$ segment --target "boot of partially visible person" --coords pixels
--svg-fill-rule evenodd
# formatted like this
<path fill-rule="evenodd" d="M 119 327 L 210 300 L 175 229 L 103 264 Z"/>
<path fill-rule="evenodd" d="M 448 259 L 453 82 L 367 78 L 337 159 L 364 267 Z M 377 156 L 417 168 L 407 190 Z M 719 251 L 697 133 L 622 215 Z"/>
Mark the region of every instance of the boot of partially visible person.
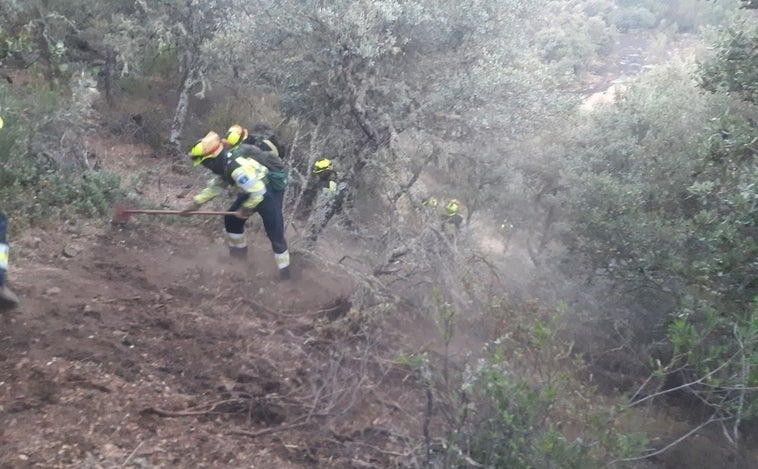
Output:
<path fill-rule="evenodd" d="M 14 308 L 18 306 L 19 300 L 16 294 L 5 284 L 5 280 L 6 272 L 4 269 L 0 269 L 0 310 L 9 310 Z"/>
<path fill-rule="evenodd" d="M 288 280 L 291 278 L 290 259 L 289 251 L 285 250 L 284 252 L 280 253 L 274 253 L 275 260 L 279 271 L 279 278 L 282 280 Z"/>
<path fill-rule="evenodd" d="M 247 261 L 248 255 L 248 246 L 240 247 L 229 246 L 229 253 L 230 257 L 236 261 L 240 261 L 243 262 Z"/>
<path fill-rule="evenodd" d="M 6 286 L 6 277 L 8 266 L 8 259 L 9 247 L 6 241 L 6 233 L 8 221 L 7 217 L 4 212 L 0 211 L 0 310 L 6 310 L 14 308 L 18 305 L 19 300 L 16 294 Z"/>
<path fill-rule="evenodd" d="M 19 300 L 16 294 L 5 285 L 0 288 L 0 310 L 4 311 L 12 309 L 18 306 Z"/>

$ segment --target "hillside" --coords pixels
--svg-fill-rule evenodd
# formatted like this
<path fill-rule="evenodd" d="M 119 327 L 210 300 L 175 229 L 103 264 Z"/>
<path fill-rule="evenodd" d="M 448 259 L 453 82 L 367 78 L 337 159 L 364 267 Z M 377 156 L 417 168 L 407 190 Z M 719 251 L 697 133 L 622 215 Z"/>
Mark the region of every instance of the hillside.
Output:
<path fill-rule="evenodd" d="M 23 300 L 19 309 L 0 316 L 0 468 L 250 468 L 516 467 L 512 461 L 531 467 L 588 467 L 587 462 L 633 468 L 758 467 L 751 421 L 703 415 L 704 405 L 684 399 L 677 383 L 656 357 L 658 342 L 639 341 L 634 328 L 654 329 L 645 317 L 668 314 L 655 301 L 624 303 L 603 282 L 603 267 L 616 268 L 617 262 L 582 265 L 581 250 L 569 251 L 554 230 L 567 234 L 582 211 L 565 193 L 553 159 L 574 147 L 538 138 L 503 152 L 509 137 L 489 143 L 492 151 L 460 158 L 444 140 L 428 142 L 428 134 L 393 127 L 404 115 L 376 115 L 373 130 L 362 111 L 383 93 L 352 92 L 352 78 L 368 78 L 361 69 L 340 66 L 335 87 L 347 86 L 347 99 L 317 123 L 284 119 L 280 124 L 294 176 L 308 175 L 313 158 L 326 154 L 341 163 L 353 189 L 346 218 L 333 221 L 314 248 L 306 247 L 300 220 L 286 225 L 294 273 L 290 281 L 279 281 L 270 246 L 257 215 L 248 221 L 249 262 L 233 262 L 227 255 L 221 218 L 134 215 L 128 223 L 114 225 L 109 216 L 39 220 L 34 184 L 70 167 L 72 190 L 59 200 L 51 182 L 44 198 L 71 208 L 50 214 L 81 212 L 76 183 L 117 173 L 130 200 L 148 207 L 179 208 L 206 182 L 207 172 L 158 153 L 173 122 L 175 84 L 167 77 L 144 83 L 122 82 L 113 102 L 93 104 L 101 92 L 94 80 L 72 86 L 72 103 L 87 104 L 79 129 L 36 145 L 39 126 L 18 134 L 38 172 L 28 177 L 25 160 L 11 159 L 20 190 L 14 206 L 23 207 L 32 229 L 12 231 L 10 284 Z M 693 56 L 693 38 L 675 42 L 623 33 L 610 63 L 587 70 L 587 83 L 575 91 L 590 117 L 625 91 L 624 82 L 676 56 Z M 220 102 L 228 90 L 223 84 L 206 97 L 193 96 L 181 140 L 234 119 L 280 122 L 279 104 L 298 105 L 261 96 Z M 443 234 L 436 211 L 411 206 L 427 195 L 471 201 L 471 221 L 455 237 Z M 14 93 L 37 96 L 23 78 L 45 82 L 20 68 L 7 76 Z M 450 119 L 457 129 L 463 116 L 431 112 L 428 117 Z M 49 124 L 58 130 L 70 117 L 63 109 Z M 287 204 L 285 216 L 308 211 L 304 205 Z M 611 246 L 621 229 L 639 225 L 632 219 L 608 236 Z M 591 173 L 578 164 L 573 184 Z M 613 148 L 598 131 L 597 150 Z M 111 185 L 95 195 L 110 204 Z M 76 101 L 83 88 L 93 101 Z M 591 255 L 619 252 L 586 248 Z M 611 155 L 588 152 L 604 163 Z M 601 129 L 618 131 L 618 119 Z M 587 140 L 576 126 L 577 145 Z M 211 208 L 226 209 L 227 198 Z M 619 131 L 618 142 L 632 142 Z"/>
<path fill-rule="evenodd" d="M 293 256 L 294 279 L 280 283 L 268 244 L 257 217 L 252 218 L 252 260 L 246 265 L 230 264 L 221 237 L 221 219 L 173 218 L 176 222 L 135 215 L 127 226 L 112 226 L 109 220 L 75 221 L 32 231 L 15 240 L 11 279 L 23 302 L 19 309 L 2 317 L 0 407 L 0 467 L 312 467 L 389 467 L 411 457 L 402 450 L 420 432 L 423 392 L 414 382 L 412 372 L 393 363 L 398 349 L 389 347 L 389 337 L 369 337 L 360 333 L 360 318 L 352 317 L 347 299 L 357 288 L 349 276 L 294 249 Z M 159 202 L 182 195 L 197 180 L 195 175 L 163 177 Z M 107 154 L 123 166 L 130 157 L 115 146 Z"/>

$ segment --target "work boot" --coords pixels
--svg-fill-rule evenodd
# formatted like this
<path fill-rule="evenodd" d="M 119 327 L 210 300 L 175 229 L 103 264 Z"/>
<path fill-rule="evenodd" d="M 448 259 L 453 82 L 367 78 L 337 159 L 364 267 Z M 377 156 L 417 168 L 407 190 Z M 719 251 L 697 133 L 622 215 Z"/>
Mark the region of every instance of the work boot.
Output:
<path fill-rule="evenodd" d="M 289 280 L 291 277 L 291 273 L 290 266 L 286 266 L 284 267 L 279 269 L 279 276 L 280 280 Z"/>
<path fill-rule="evenodd" d="M 16 294 L 10 290 L 7 286 L 3 285 L 0 289 L 0 310 L 9 310 L 14 308 L 19 304 L 19 300 Z"/>
<path fill-rule="evenodd" d="M 248 246 L 242 247 L 233 247 L 229 246 L 229 254 L 232 259 L 243 261 L 247 261 L 248 250 Z"/>

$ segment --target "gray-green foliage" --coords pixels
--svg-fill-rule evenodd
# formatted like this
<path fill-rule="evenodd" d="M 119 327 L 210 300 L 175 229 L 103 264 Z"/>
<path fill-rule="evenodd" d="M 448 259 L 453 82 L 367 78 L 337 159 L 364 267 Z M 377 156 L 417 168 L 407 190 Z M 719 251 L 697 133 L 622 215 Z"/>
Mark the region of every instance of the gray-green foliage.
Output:
<path fill-rule="evenodd" d="M 758 115 L 750 75 L 754 76 L 758 59 L 745 44 L 746 37 L 755 37 L 755 27 L 734 31 L 716 50 L 715 56 L 700 67 L 701 82 L 719 103 L 710 110 L 712 116 L 700 136 L 701 145 L 691 185 L 687 187 L 692 199 L 693 243 L 687 282 L 694 288 L 683 302 L 678 315 L 668 328 L 674 351 L 668 369 L 678 369 L 695 393 L 717 410 L 719 417 L 735 422 L 731 431 L 725 433 L 736 446 L 739 442 L 738 424 L 744 419 L 758 416 L 758 398 L 754 390 L 758 380 L 752 368 L 758 360 L 758 307 L 755 302 L 758 297 L 758 244 L 758 148 L 756 144 L 756 119 Z"/>
<path fill-rule="evenodd" d="M 670 361 L 655 371 L 661 377 L 674 370 L 683 378 L 689 391 L 699 397 L 713 409 L 713 416 L 729 423 L 725 435 L 736 446 L 740 444 L 739 427 L 742 420 L 758 418 L 758 397 L 755 390 L 758 385 L 758 373 L 754 370 L 758 360 L 758 296 L 754 304 L 740 310 L 714 309 L 704 302 L 684 306 L 678 317 L 669 324 L 669 336 L 673 349 Z"/>
<path fill-rule="evenodd" d="M 744 100 L 755 103 L 758 86 L 758 53 L 755 45 L 758 40 L 758 27 L 753 23 L 747 23 L 743 25 L 739 25 L 727 32 L 716 46 L 715 51 L 715 57 L 703 62 L 700 67 L 700 77 L 703 88 L 713 92 L 719 92 L 734 93 Z"/>
<path fill-rule="evenodd" d="M 482 133 L 500 131 L 505 137 L 516 135 L 538 113 L 540 81 L 529 72 L 535 68 L 524 60 L 520 38 L 529 27 L 528 16 L 538 6 L 536 2 L 475 0 L 464 3 L 428 0 L 401 3 L 391 1 L 369 2 L 285 2 L 281 5 L 250 5 L 245 31 L 228 30 L 230 34 L 248 34 L 249 43 L 236 43 L 232 48 L 250 60 L 239 64 L 242 78 L 265 84 L 280 95 L 285 111 L 350 131 L 351 146 L 360 147 L 366 138 L 375 145 L 393 145 L 395 134 L 411 129 L 424 131 L 422 138 L 439 140 L 474 139 Z M 357 155 L 346 155 L 352 167 Z M 283 50 L 299 51 L 294 55 L 282 55 Z"/>
<path fill-rule="evenodd" d="M 662 289 L 682 283 L 703 286 L 703 280 L 720 295 L 742 296 L 753 269 L 737 260 L 751 257 L 750 239 L 739 233 L 754 223 L 753 188 L 755 169 L 751 159 L 751 126 L 742 116 L 726 114 L 728 103 L 702 94 L 685 75 L 667 72 L 648 77 L 625 92 L 616 106 L 592 115 L 590 124 L 578 132 L 576 143 L 567 150 L 572 166 L 567 173 L 570 207 L 568 211 L 573 229 L 568 243 L 574 254 L 584 254 L 593 267 L 611 276 L 621 275 L 652 283 Z M 686 295 L 686 291 L 675 289 L 677 295 Z"/>
<path fill-rule="evenodd" d="M 470 445 L 466 449 L 472 459 L 488 467 L 555 468 L 583 468 L 602 467 L 588 455 L 590 449 L 579 441 L 569 441 L 550 423 L 549 416 L 556 402 L 555 391 L 538 386 L 531 386 L 506 370 L 490 364 L 485 364 L 480 368 L 474 370 L 470 379 L 472 410 L 470 425 L 465 436 Z"/>
<path fill-rule="evenodd" d="M 488 321 L 501 320 L 508 324 L 503 335 L 488 343 L 485 357 L 467 366 L 462 375 L 443 379 L 446 387 L 458 386 L 451 396 L 460 406 L 451 416 L 446 462 L 452 463 L 452 467 L 467 467 L 472 461 L 485 467 L 551 468 L 586 468 L 601 467 L 613 458 L 638 455 L 647 439 L 639 434 L 625 436 L 608 427 L 609 404 L 600 399 L 593 400 L 594 391 L 571 376 L 582 368 L 581 360 L 571 360 L 571 345 L 565 339 L 561 326 L 565 309 L 546 308 L 537 302 L 515 305 L 505 299 L 491 303 Z M 564 428 L 572 428 L 576 431 L 570 438 Z"/>
<path fill-rule="evenodd" d="M 571 77 L 587 72 L 595 65 L 601 63 L 601 59 L 609 55 L 613 50 L 617 35 L 615 29 L 609 27 L 603 19 L 598 16 L 587 17 L 587 15 L 561 11 L 547 17 L 554 20 L 556 24 L 547 26 L 539 31 L 534 38 L 534 46 L 542 59 L 551 65 L 552 73 Z"/>
<path fill-rule="evenodd" d="M 569 218 L 574 227 L 568 244 L 573 251 L 584 253 L 595 268 L 605 268 L 610 275 L 632 275 L 658 281 L 663 285 L 670 280 L 669 276 L 657 277 L 661 271 L 678 272 L 679 250 L 673 248 L 684 244 L 689 228 L 686 220 L 689 196 L 687 191 L 695 162 L 692 155 L 698 151 L 698 141 L 686 137 L 706 119 L 703 109 L 705 103 L 692 82 L 687 78 L 688 70 L 675 67 L 655 72 L 623 93 L 617 105 L 592 114 L 586 127 L 577 127 L 574 143 L 566 151 L 570 166 L 567 170 L 566 186 L 570 193 Z"/>
<path fill-rule="evenodd" d="M 607 10 L 608 22 L 623 30 L 638 29 L 649 29 L 654 27 L 675 24 L 681 32 L 694 32 L 704 25 L 717 24 L 722 23 L 736 8 L 739 3 L 735 0 L 717 0 L 713 1 L 691 0 L 669 0 L 664 2 L 656 0 L 614 0 L 618 8 Z"/>
<path fill-rule="evenodd" d="M 94 170 L 97 155 L 93 155 L 85 142 L 94 118 L 91 107 L 96 92 L 87 80 L 73 82 L 70 90 L 51 90 L 43 84 L 36 88 L 30 84 L 22 90 L 12 85 L 0 84 L 0 115 L 6 123 L 0 132 L 0 198 L 4 210 L 17 220 L 16 227 L 47 222 L 72 215 L 97 216 L 110 212 L 113 201 L 120 193 L 119 177 L 108 172 Z"/>
<path fill-rule="evenodd" d="M 629 298 L 641 302 L 651 289 L 669 300 L 637 330 L 638 337 L 649 342 L 667 335 L 670 342 L 666 352 L 657 352 L 666 365 L 659 369 L 660 374 L 675 373 L 686 389 L 713 408 L 718 418 L 739 423 L 741 419 L 755 414 L 756 394 L 748 389 L 756 383 L 750 365 L 758 359 L 755 347 L 755 297 L 758 293 L 758 245 L 756 237 L 758 199 L 755 130 L 756 111 L 750 91 L 738 86 L 733 96 L 722 93 L 730 87 L 714 86 L 710 95 L 703 92 L 692 78 L 694 70 L 680 67 L 666 67 L 644 77 L 622 92 L 613 106 L 592 113 L 583 126 L 577 126 L 565 150 L 563 216 L 567 264 L 573 271 L 583 264 L 589 275 L 601 276 L 626 289 Z M 733 55 L 722 53 L 700 71 L 729 80 Z M 740 65 L 749 70 L 749 60 Z"/>

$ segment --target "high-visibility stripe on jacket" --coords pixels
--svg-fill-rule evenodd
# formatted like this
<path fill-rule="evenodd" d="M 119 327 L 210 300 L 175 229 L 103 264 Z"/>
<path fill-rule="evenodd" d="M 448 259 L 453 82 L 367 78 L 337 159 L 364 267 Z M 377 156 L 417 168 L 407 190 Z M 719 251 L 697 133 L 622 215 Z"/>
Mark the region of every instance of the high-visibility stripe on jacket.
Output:
<path fill-rule="evenodd" d="M 0 243 L 0 270 L 8 270 L 9 253 L 9 249 L 8 245 L 4 243 Z"/>

